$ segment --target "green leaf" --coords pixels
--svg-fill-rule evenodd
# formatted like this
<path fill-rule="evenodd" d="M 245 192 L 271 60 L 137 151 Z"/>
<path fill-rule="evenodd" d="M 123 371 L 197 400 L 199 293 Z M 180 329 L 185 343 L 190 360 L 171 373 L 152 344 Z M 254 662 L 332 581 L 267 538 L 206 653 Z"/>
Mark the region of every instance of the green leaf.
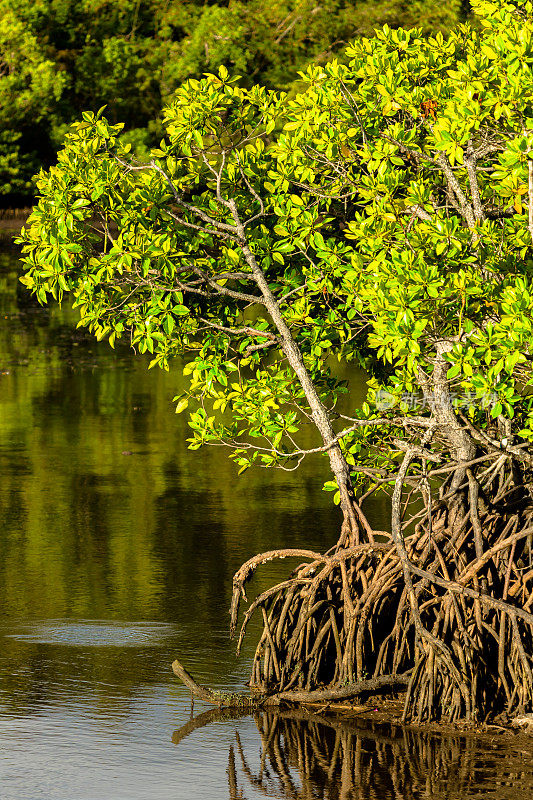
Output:
<path fill-rule="evenodd" d="M 458 375 L 461 371 L 461 363 L 457 363 L 450 367 L 447 373 L 447 379 L 451 380 L 452 379 Z"/>
<path fill-rule="evenodd" d="M 175 411 L 176 415 L 181 413 L 186 409 L 188 408 L 189 402 L 189 398 L 187 397 L 182 397 L 179 401 L 176 407 Z"/>

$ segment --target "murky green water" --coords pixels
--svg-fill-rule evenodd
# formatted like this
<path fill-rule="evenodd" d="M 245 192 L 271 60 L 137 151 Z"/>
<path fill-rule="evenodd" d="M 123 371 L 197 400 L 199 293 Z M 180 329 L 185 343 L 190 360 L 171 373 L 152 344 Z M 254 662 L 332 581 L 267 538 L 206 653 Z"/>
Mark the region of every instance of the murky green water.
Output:
<path fill-rule="evenodd" d="M 39 309 L 17 282 L 17 256 L 7 252 L 0 256 L 0 799 L 5 800 L 190 800 L 246 797 L 351 798 L 386 800 L 390 798 L 528 798 L 533 791 L 533 746 L 518 744 L 514 749 L 476 740 L 419 738 L 396 729 L 326 725 L 299 718 L 218 718 L 203 727 L 189 723 L 190 698 L 172 675 L 169 665 L 177 653 L 199 681 L 224 689 L 240 689 L 246 679 L 254 631 L 238 662 L 226 634 L 231 576 L 244 560 L 259 551 L 289 545 L 324 549 L 336 539 L 339 518 L 320 489 L 327 465 L 311 461 L 297 473 L 249 472 L 240 478 L 222 450 L 186 451 L 186 419 L 174 415 L 171 398 L 180 391 L 180 365 L 169 374 L 146 370 L 146 361 L 122 349 L 99 345 L 75 327 L 75 318 L 68 308 Z M 270 564 L 255 583 L 258 589 L 288 572 L 289 564 Z M 372 510 L 378 526 L 385 509 Z"/>

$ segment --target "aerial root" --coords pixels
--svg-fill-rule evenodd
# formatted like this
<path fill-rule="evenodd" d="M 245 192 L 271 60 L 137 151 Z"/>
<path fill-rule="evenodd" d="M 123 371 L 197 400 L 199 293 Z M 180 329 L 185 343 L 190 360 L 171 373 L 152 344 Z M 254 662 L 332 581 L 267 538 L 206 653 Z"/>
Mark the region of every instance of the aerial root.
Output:
<path fill-rule="evenodd" d="M 303 560 L 290 577 L 256 597 L 244 615 L 238 639 L 239 651 L 250 617 L 259 610 L 263 620 L 263 631 L 254 656 L 250 685 L 255 695 L 299 699 L 313 692 L 337 692 L 370 680 L 385 679 L 383 685 L 397 686 L 408 678 L 403 719 L 420 723 L 436 720 L 451 722 L 484 720 L 504 712 L 510 715 L 533 709 L 533 508 L 529 500 L 503 482 L 497 497 L 499 507 L 482 505 L 470 487 L 477 504 L 460 513 L 440 499 L 425 517 L 420 517 L 409 536 L 402 533 L 403 548 L 392 538 L 332 550 L 324 554 L 302 550 L 279 550 L 261 554 L 246 562 L 234 576 L 231 627 L 235 633 L 240 601 L 245 596 L 244 585 L 260 565 L 274 558 L 297 556 Z"/>

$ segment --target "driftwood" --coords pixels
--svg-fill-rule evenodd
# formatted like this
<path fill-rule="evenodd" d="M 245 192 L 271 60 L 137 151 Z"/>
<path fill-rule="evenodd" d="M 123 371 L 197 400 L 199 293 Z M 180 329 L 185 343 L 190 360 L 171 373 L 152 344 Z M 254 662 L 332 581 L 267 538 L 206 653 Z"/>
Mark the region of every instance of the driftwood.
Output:
<path fill-rule="evenodd" d="M 223 693 L 197 684 L 193 677 L 183 666 L 177 658 L 172 665 L 173 672 L 190 691 L 193 696 L 222 708 L 250 709 L 279 706 L 281 702 L 302 704 L 345 699 L 363 694 L 376 692 L 387 688 L 391 688 L 408 685 L 410 675 L 393 675 L 364 680 L 333 689 L 326 689 L 310 691 L 290 691 L 264 696 L 253 696 L 242 693 Z"/>

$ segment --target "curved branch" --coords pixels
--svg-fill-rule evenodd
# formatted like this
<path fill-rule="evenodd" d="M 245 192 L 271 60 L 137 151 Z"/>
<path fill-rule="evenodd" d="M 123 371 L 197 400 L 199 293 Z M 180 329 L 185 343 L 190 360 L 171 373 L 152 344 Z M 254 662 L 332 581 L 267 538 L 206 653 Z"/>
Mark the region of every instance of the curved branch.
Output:
<path fill-rule="evenodd" d="M 218 706 L 222 706 L 223 702 L 222 698 L 207 687 L 199 685 L 190 674 L 183 666 L 179 660 L 176 658 L 172 664 L 172 669 L 174 673 L 191 692 L 195 696 L 207 702 L 211 702 Z"/>

